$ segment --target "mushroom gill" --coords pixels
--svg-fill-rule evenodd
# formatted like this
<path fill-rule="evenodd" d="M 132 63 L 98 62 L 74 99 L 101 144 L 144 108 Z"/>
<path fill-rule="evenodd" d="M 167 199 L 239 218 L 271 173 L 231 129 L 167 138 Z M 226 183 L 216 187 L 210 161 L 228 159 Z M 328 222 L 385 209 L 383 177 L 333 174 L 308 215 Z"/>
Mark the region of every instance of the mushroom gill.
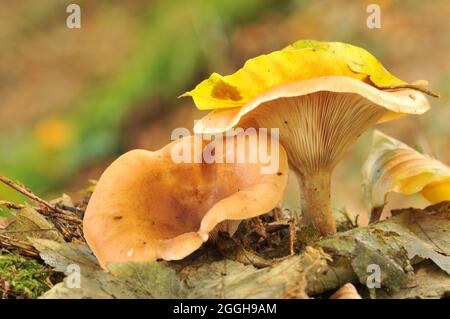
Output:
<path fill-rule="evenodd" d="M 322 91 L 317 93 L 293 98 L 282 98 L 261 104 L 252 115 L 260 127 L 280 128 L 280 143 L 285 147 L 292 168 L 296 173 L 301 191 L 301 204 L 304 223 L 312 224 L 323 233 L 335 233 L 336 226 L 333 218 L 329 218 L 331 211 L 331 173 L 336 165 L 342 158 L 347 150 L 365 130 L 374 124 L 386 113 L 384 109 L 355 94 Z"/>

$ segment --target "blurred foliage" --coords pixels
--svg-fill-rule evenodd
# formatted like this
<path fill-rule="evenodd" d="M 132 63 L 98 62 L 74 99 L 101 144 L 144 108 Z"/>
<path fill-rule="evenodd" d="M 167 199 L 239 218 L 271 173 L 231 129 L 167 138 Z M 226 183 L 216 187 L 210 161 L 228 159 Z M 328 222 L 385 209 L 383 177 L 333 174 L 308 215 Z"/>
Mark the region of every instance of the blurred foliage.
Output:
<path fill-rule="evenodd" d="M 130 111 L 140 100 L 156 95 L 174 98 L 203 70 L 199 62 L 213 60 L 219 62 L 220 56 L 214 56 L 225 45 L 222 36 L 231 30 L 236 23 L 242 23 L 267 7 L 272 2 L 255 0 L 243 2 L 239 1 L 218 0 L 214 1 L 204 0 L 191 1 L 187 7 L 185 1 L 158 1 L 144 5 L 139 5 L 140 10 L 135 12 L 136 25 L 130 31 L 137 32 L 128 57 L 118 66 L 112 75 L 98 82 L 96 81 L 80 95 L 80 99 L 66 112 L 37 123 L 36 128 L 21 127 L 0 137 L 0 173 L 17 179 L 38 192 L 45 192 L 57 186 L 62 180 L 70 178 L 80 167 L 102 156 L 118 152 L 120 148 L 120 123 L 125 113 Z M 119 2 L 107 3 L 101 0 L 95 6 L 82 0 L 80 7 L 86 4 L 87 10 L 98 11 L 96 18 L 106 25 L 120 23 L 122 14 L 133 14 L 122 9 Z M 49 17 L 43 14 L 30 23 L 42 24 Z M 64 33 L 77 32 L 89 32 L 89 27 L 82 26 L 81 30 L 60 30 Z M 61 3 L 56 6 L 64 17 L 66 4 Z M 112 38 L 108 48 L 114 51 L 117 44 Z M 204 52 L 205 48 L 216 48 L 211 52 Z M 64 29 L 66 25 L 62 24 L 54 28 Z M 28 4 L 33 8 L 39 4 Z M 96 50 L 92 43 L 90 49 Z M 8 197 L 15 196 L 10 192 Z"/>

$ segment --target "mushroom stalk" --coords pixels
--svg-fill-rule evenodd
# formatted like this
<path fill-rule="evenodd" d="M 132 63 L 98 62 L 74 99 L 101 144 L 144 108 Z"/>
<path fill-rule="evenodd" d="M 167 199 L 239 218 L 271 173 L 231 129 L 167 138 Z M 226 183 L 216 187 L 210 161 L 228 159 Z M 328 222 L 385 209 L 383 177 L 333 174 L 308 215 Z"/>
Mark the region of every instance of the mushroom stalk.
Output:
<path fill-rule="evenodd" d="M 279 98 L 263 104 L 252 114 L 259 127 L 277 127 L 280 131 L 280 143 L 287 151 L 291 167 L 297 174 L 301 191 L 301 206 L 304 225 L 313 224 L 321 235 L 328 235 L 336 232 L 336 227 L 331 208 L 330 187 L 330 180 L 333 169 L 342 158 L 347 150 L 366 129 L 377 122 L 387 111 L 373 103 L 355 94 L 328 92 L 319 91 L 318 93 L 289 98 Z"/>
<path fill-rule="evenodd" d="M 301 204 L 303 221 L 307 224 L 312 224 L 316 229 L 320 231 L 321 235 L 328 235 L 336 232 L 336 225 L 332 214 L 331 203 L 331 194 L 330 190 L 331 182 L 331 176 L 329 172 L 323 171 L 312 173 L 305 175 L 301 173 L 297 173 L 301 194 Z"/>

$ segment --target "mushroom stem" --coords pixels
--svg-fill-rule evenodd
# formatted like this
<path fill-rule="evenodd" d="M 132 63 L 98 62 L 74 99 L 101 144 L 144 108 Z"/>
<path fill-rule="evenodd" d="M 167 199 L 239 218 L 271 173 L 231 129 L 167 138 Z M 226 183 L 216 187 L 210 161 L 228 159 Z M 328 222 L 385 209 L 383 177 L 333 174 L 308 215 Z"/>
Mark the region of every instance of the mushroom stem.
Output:
<path fill-rule="evenodd" d="M 297 174 L 301 193 L 301 205 L 303 220 L 306 224 L 311 224 L 323 235 L 331 234 L 336 232 L 336 225 L 332 214 L 330 189 L 331 183 L 331 176 L 329 172 L 321 171 L 320 172 L 310 173 L 306 175 L 301 173 Z"/>

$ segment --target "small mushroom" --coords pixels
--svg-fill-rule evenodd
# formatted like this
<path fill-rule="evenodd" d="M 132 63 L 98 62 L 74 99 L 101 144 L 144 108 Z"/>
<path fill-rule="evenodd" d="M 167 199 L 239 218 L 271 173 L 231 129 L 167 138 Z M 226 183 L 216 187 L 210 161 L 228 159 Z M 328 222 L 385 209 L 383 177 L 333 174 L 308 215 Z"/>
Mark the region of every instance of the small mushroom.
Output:
<path fill-rule="evenodd" d="M 347 283 L 344 285 L 331 295 L 329 299 L 362 299 L 362 298 L 353 284 L 349 283 Z"/>
<path fill-rule="evenodd" d="M 254 163 L 247 159 L 250 152 L 259 151 L 251 148 L 251 133 L 245 136 L 245 162 L 237 162 L 238 149 L 244 144 L 234 143 L 234 160 L 226 159 L 229 154 L 228 141 L 235 142 L 238 136 L 216 139 L 212 142 L 200 139 L 201 151 L 207 150 L 207 145 L 214 145 L 217 153 L 221 146 L 223 153 L 216 158 L 216 162 L 208 163 L 199 161 L 197 147 L 196 137 L 184 137 L 169 144 L 158 151 L 134 150 L 122 155 L 107 168 L 101 177 L 89 202 L 83 221 L 84 233 L 87 242 L 103 267 L 109 262 L 169 260 L 178 260 L 188 256 L 219 231 L 227 231 L 232 234 L 242 219 L 254 217 L 268 212 L 276 206 L 280 201 L 287 182 L 288 163 L 284 149 L 279 148 L 279 164 L 276 172 L 268 173 L 261 173 L 261 168 L 266 164 L 260 161 Z M 192 162 L 174 162 L 174 154 L 180 154 L 186 150 L 192 158 Z M 277 142 L 270 139 L 266 142 L 267 149 L 272 149 Z"/>
<path fill-rule="evenodd" d="M 410 147 L 402 142 L 391 137 L 379 131 L 375 130 L 373 134 L 373 142 L 371 151 L 363 167 L 362 175 L 363 179 L 363 187 L 368 208 L 371 223 L 378 221 L 382 214 L 383 209 L 387 201 L 388 193 L 393 192 L 408 195 L 419 193 L 432 203 L 438 203 L 444 201 L 450 201 L 450 167 L 439 161 Z"/>
<path fill-rule="evenodd" d="M 378 61 L 365 50 L 345 44 L 308 41 L 302 44 L 300 40 L 295 46 L 247 61 L 243 68 L 231 75 L 224 77 L 214 74 L 210 78 L 201 83 L 192 91 L 185 94 L 193 97 L 197 106 L 202 109 L 210 105 L 214 110 L 198 122 L 193 130 L 197 133 L 212 133 L 223 132 L 237 126 L 242 127 L 279 128 L 280 142 L 286 150 L 291 167 L 297 175 L 301 191 L 301 202 L 303 221 L 308 224 L 312 224 L 324 235 L 336 232 L 336 227 L 331 208 L 330 182 L 333 169 L 342 158 L 347 150 L 364 131 L 378 122 L 390 120 L 404 114 L 422 114 L 430 108 L 427 99 L 420 91 L 426 91 L 423 81 L 419 85 L 407 84 L 388 73 Z M 389 86 L 389 90 L 380 88 Z"/>

